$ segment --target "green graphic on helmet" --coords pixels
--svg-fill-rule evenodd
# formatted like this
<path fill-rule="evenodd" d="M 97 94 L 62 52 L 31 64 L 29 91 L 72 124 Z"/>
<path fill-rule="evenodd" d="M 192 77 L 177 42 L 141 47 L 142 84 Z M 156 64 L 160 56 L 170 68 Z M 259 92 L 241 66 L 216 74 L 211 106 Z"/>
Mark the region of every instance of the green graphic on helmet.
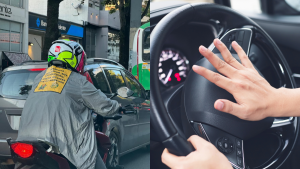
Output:
<path fill-rule="evenodd" d="M 67 51 L 63 52 L 61 52 L 56 59 L 58 60 L 62 60 L 61 61 L 69 63 L 71 67 L 75 68 L 76 66 L 77 60 L 75 56 L 73 56 L 73 54 L 71 52 Z"/>
<path fill-rule="evenodd" d="M 52 61 L 53 60 L 57 58 L 54 56 L 48 56 L 48 62 Z"/>

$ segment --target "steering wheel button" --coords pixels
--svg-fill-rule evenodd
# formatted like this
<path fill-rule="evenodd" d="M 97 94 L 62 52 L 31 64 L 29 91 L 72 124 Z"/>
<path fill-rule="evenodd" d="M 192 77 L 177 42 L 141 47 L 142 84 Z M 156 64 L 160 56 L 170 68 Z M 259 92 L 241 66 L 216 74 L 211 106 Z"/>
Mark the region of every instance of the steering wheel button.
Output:
<path fill-rule="evenodd" d="M 236 142 L 236 144 L 237 148 L 241 148 L 241 141 L 237 139 Z"/>
<path fill-rule="evenodd" d="M 230 35 L 228 40 L 231 42 L 235 40 L 235 34 L 232 34 Z"/>
<path fill-rule="evenodd" d="M 228 147 L 228 143 L 226 142 L 224 142 L 223 146 L 226 150 Z"/>
<path fill-rule="evenodd" d="M 222 142 L 220 141 L 218 141 L 218 146 L 221 147 L 222 147 Z"/>
<path fill-rule="evenodd" d="M 246 32 L 242 31 L 239 31 L 237 40 L 239 41 L 243 41 L 244 37 L 244 33 Z"/>
<path fill-rule="evenodd" d="M 242 157 L 242 153 L 241 149 L 237 148 L 237 156 Z"/>
<path fill-rule="evenodd" d="M 237 157 L 237 165 L 242 166 L 242 158 L 241 157 Z"/>

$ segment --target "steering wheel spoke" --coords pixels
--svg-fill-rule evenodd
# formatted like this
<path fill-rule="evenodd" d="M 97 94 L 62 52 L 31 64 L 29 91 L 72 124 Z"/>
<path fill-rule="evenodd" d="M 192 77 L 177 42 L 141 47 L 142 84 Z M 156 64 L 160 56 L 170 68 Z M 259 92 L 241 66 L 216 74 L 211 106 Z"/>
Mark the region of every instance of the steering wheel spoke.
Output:
<path fill-rule="evenodd" d="M 294 118 L 295 117 L 281 117 L 279 118 L 275 118 L 273 123 L 271 127 L 272 128 L 280 127 L 293 124 Z"/>
<path fill-rule="evenodd" d="M 241 46 L 248 56 L 248 54 L 250 50 L 250 48 L 253 32 L 254 31 L 250 28 L 234 28 L 236 29 L 232 29 L 226 32 L 220 39 L 227 47 L 232 54 L 237 54 L 231 45 L 232 42 L 235 41 Z M 209 46 L 209 49 L 214 53 L 220 53 L 218 49 L 216 48 L 215 47 L 213 43 Z"/>
<path fill-rule="evenodd" d="M 210 142 L 217 147 L 219 151 L 223 153 L 228 159 L 234 168 L 239 169 L 243 169 L 245 168 L 244 155 L 243 140 L 216 128 L 205 124 L 197 123 L 193 122 L 192 124 L 195 131 L 198 135 Z"/>

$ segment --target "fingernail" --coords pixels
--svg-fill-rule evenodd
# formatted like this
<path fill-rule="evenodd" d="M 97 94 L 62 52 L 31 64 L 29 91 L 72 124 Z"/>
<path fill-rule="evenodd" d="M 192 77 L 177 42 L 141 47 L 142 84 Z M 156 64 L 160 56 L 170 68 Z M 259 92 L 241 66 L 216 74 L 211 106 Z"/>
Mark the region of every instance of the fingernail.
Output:
<path fill-rule="evenodd" d="M 206 52 L 207 51 L 207 47 L 206 49 L 205 47 L 201 45 L 200 48 L 200 49 L 202 52 Z"/>
<path fill-rule="evenodd" d="M 216 107 L 218 110 L 222 110 L 224 107 L 224 103 L 222 101 L 218 101 L 216 105 Z"/>
<path fill-rule="evenodd" d="M 193 65 L 192 69 L 195 71 L 199 70 L 200 66 L 196 65 Z"/>
<path fill-rule="evenodd" d="M 232 45 L 238 45 L 236 41 L 234 41 L 233 40 Z"/>
<path fill-rule="evenodd" d="M 218 39 L 216 39 L 216 41 L 217 45 L 219 45 L 223 43 Z"/>

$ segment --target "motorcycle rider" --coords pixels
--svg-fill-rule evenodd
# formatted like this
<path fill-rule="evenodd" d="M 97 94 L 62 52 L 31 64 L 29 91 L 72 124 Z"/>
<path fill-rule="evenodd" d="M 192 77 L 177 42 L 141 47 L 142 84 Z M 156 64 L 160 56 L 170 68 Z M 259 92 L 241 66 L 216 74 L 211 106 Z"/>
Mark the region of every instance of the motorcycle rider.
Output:
<path fill-rule="evenodd" d="M 117 101 L 112 100 L 106 97 L 106 95 L 96 88 L 83 76 L 79 73 L 83 73 L 86 62 L 86 55 L 81 45 L 76 42 L 65 40 L 58 40 L 53 42 L 48 54 L 48 63 L 49 67 L 35 78 L 31 91 L 26 101 L 22 114 L 17 141 L 37 141 L 38 139 L 49 142 L 59 147 L 60 153 L 66 157 L 70 162 L 78 168 L 83 169 L 106 168 L 97 150 L 95 134 L 93 123 L 89 109 L 90 109 L 102 116 L 106 116 L 112 114 L 117 111 L 120 107 Z"/>

